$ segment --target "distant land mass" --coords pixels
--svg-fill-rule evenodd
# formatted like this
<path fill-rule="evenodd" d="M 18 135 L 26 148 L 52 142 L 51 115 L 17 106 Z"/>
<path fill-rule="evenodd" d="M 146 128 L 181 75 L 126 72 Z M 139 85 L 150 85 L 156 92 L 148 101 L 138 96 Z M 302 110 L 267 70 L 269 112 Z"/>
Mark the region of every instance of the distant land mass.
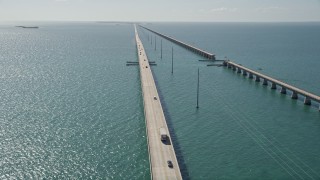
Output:
<path fill-rule="evenodd" d="M 17 26 L 15 27 L 24 28 L 40 28 L 37 26 Z"/>

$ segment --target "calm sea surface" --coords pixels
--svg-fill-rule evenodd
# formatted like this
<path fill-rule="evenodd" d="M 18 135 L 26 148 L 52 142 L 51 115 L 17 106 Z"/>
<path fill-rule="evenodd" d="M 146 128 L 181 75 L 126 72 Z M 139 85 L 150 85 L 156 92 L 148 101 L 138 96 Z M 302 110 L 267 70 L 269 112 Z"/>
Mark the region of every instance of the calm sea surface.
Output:
<path fill-rule="evenodd" d="M 150 179 L 150 173 L 138 66 L 126 66 L 124 62 L 137 60 L 133 25 L 93 23 L 37 23 L 40 29 L 23 29 L 14 27 L 13 23 L 0 24 L 0 179 L 15 178 L 28 179 L 32 178 L 63 179 Z M 302 100 L 294 101 L 284 95 L 222 67 L 207 67 L 208 62 L 199 62 L 200 57 L 163 39 L 163 58 L 160 60 L 160 36 L 151 45 L 150 38 L 156 36 L 140 28 L 139 32 L 150 60 L 158 64 L 152 67 L 170 127 L 174 137 L 175 148 L 179 157 L 184 177 L 194 179 L 320 179 L 320 114 L 316 106 L 304 106 Z M 236 62 L 316 94 L 320 95 L 320 23 L 152 23 L 145 26 L 216 54 L 218 59 L 228 58 Z M 200 108 L 196 109 L 197 68 L 200 68 Z M 171 47 L 174 47 L 174 71 L 171 75 Z"/>
<path fill-rule="evenodd" d="M 150 175 L 140 83 L 138 67 L 126 67 L 125 62 L 129 60 L 136 61 L 136 48 L 134 42 L 134 33 L 132 25 L 117 26 L 113 25 L 93 23 L 79 24 L 80 23 L 54 24 L 39 24 L 40 29 L 22 29 L 7 25 L 0 26 L 0 157 L 0 180 L 12 177 L 24 179 L 41 179 L 46 178 L 53 179 L 116 179 L 149 179 Z"/>

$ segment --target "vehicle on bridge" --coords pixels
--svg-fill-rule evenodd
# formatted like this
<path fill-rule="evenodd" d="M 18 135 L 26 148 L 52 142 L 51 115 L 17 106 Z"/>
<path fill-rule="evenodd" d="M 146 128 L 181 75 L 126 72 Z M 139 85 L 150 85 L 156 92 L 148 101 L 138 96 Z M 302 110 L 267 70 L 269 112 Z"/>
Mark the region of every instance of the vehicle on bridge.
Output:
<path fill-rule="evenodd" d="M 166 141 L 167 139 L 167 133 L 165 129 L 166 128 L 161 127 L 163 128 L 160 128 L 160 131 L 161 141 Z"/>

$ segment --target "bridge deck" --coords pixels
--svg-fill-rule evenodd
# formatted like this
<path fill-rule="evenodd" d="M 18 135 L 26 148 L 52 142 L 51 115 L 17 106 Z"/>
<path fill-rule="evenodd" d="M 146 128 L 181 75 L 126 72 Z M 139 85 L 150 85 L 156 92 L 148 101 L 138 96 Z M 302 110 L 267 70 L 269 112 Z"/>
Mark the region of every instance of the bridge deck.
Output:
<path fill-rule="evenodd" d="M 306 96 L 315 101 L 319 103 L 320 103 L 320 97 L 318 96 L 301 89 L 298 88 L 283 82 L 268 76 L 252 70 L 243 66 L 230 61 L 226 61 L 226 63 L 241 69 L 249 73 L 252 73 L 254 75 L 267 80 L 270 82 L 272 82 L 278 85 L 286 88 L 299 94 Z"/>
<path fill-rule="evenodd" d="M 159 97 L 157 90 L 150 67 L 149 62 L 142 43 L 139 37 L 137 30 L 135 25 L 135 34 L 138 52 L 140 72 L 142 92 L 143 94 L 144 109 L 147 133 L 148 145 L 149 156 L 151 172 L 152 179 L 182 179 L 181 175 L 180 170 L 172 143 Z M 168 144 L 162 143 L 160 135 L 160 128 L 165 128 L 168 136 L 167 140 Z M 173 164 L 173 168 L 169 168 L 167 164 L 167 160 L 171 160 Z"/>

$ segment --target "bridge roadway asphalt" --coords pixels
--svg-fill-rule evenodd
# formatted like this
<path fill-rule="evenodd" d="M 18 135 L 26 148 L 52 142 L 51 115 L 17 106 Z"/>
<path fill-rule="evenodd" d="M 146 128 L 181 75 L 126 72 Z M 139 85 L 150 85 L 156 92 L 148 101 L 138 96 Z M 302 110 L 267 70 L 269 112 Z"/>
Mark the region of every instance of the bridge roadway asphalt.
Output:
<path fill-rule="evenodd" d="M 151 175 L 152 179 L 156 180 L 173 179 L 182 179 L 180 170 L 175 153 L 163 111 L 157 90 L 150 67 L 149 62 L 142 43 L 140 39 L 135 25 L 134 24 L 139 61 L 140 72 L 142 92 L 144 105 L 144 110 L 146 126 L 148 144 L 149 158 L 151 171 Z M 165 128 L 167 132 L 168 137 L 166 141 L 168 143 L 162 143 L 160 135 L 160 129 L 161 127 Z M 171 160 L 173 164 L 173 168 L 168 167 L 167 162 L 169 160 Z"/>

